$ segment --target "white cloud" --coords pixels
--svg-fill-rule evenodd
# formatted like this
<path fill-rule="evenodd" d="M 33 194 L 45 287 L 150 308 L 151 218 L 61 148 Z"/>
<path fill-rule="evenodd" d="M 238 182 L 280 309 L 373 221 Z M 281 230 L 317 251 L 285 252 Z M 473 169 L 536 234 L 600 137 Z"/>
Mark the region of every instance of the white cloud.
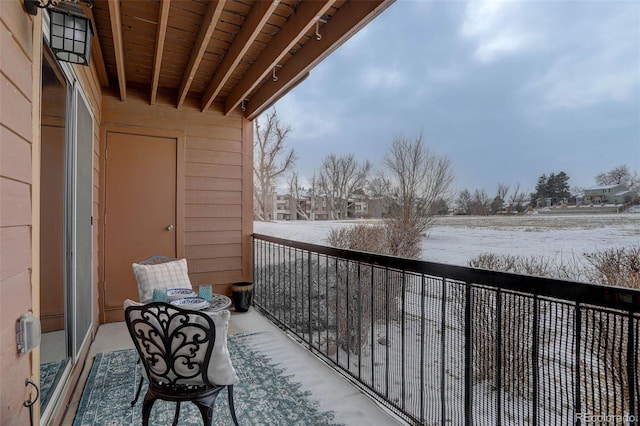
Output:
<path fill-rule="evenodd" d="M 619 9 L 615 14 L 593 16 L 591 21 L 583 27 L 565 31 L 567 37 L 561 54 L 552 58 L 548 66 L 524 87 L 524 95 L 536 97 L 544 108 L 559 109 L 584 108 L 604 102 L 616 102 L 629 100 L 640 95 L 640 33 L 638 16 L 630 15 Z M 587 35 L 581 31 L 586 27 L 590 28 Z"/>
<path fill-rule="evenodd" d="M 401 87 L 405 84 L 405 77 L 401 70 L 397 67 L 385 68 L 375 68 L 368 68 L 363 71 L 362 80 L 363 84 L 369 89 L 395 89 Z"/>
<path fill-rule="evenodd" d="M 277 102 L 275 106 L 281 119 L 292 127 L 293 131 L 290 135 L 291 139 L 296 141 L 305 140 L 309 140 L 326 137 L 339 131 L 342 124 L 339 120 L 342 115 L 340 111 L 341 107 L 330 99 L 317 92 L 315 97 L 313 90 L 303 90 L 306 88 L 298 87 Z"/>
<path fill-rule="evenodd" d="M 539 35 L 528 26 L 521 11 L 521 2 L 502 0 L 471 1 L 467 6 L 460 34 L 476 43 L 475 58 L 484 63 L 492 62 L 503 56 L 516 53 L 527 49 L 539 41 Z"/>
<path fill-rule="evenodd" d="M 606 61 L 602 62 L 597 57 L 584 60 L 576 60 L 569 58 L 558 60 L 544 75 L 530 83 L 525 89 L 525 93 L 537 95 L 547 108 L 581 108 L 608 101 L 624 101 L 637 94 L 640 78 L 638 70 L 620 68 Z"/>

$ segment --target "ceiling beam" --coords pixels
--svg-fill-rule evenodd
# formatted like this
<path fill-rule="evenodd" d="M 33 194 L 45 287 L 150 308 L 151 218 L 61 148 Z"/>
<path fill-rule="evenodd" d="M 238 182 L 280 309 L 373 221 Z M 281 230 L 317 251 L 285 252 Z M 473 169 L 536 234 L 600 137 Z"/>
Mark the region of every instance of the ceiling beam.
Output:
<path fill-rule="evenodd" d="M 209 83 L 203 95 L 202 102 L 202 111 L 204 111 L 209 107 L 237 66 L 276 8 L 279 2 L 278 0 L 271 1 L 259 1 L 254 4 L 224 57 L 223 61 L 218 67 L 213 77 Z"/>
<path fill-rule="evenodd" d="M 211 0 L 206 11 L 194 46 L 181 83 L 178 95 L 177 108 L 181 106 L 185 99 L 207 47 L 224 7 L 226 0 Z"/>
<path fill-rule="evenodd" d="M 93 61 L 101 87 L 108 87 L 109 83 L 108 76 L 101 48 L 99 35 L 98 34 L 92 9 L 85 3 L 81 1 L 80 5 L 88 18 L 90 19 L 93 30 L 93 40 L 91 48 L 91 58 Z"/>
<path fill-rule="evenodd" d="M 154 59 L 151 90 L 150 97 L 150 104 L 152 105 L 155 103 L 159 81 L 159 78 L 165 41 L 170 5 L 170 0 L 161 0 L 161 1 L 158 19 L 158 23 L 156 39 L 156 45 Z"/>
<path fill-rule="evenodd" d="M 300 82 L 300 77 L 308 74 L 311 69 L 384 10 L 395 0 L 360 0 L 347 3 L 338 10 L 325 25 L 320 28 L 322 38 L 318 41 L 313 37 L 304 44 L 286 63 L 284 67 L 278 70 L 278 81 L 269 80 L 255 93 L 247 103 L 245 115 L 248 119 L 252 120 Z"/>
<path fill-rule="evenodd" d="M 108 1 L 114 49 L 118 81 L 121 101 L 126 101 L 126 81 L 124 57 L 123 49 L 122 28 L 120 5 L 120 0 L 116 0 L 114 1 Z"/>
<path fill-rule="evenodd" d="M 226 99 L 224 111 L 225 115 L 234 110 L 267 75 L 289 51 L 302 36 L 315 24 L 317 17 L 321 16 L 334 4 L 336 0 L 325 0 L 323 1 L 311 1 L 301 2 L 296 11 L 268 44 L 265 49 L 247 71 Z"/>

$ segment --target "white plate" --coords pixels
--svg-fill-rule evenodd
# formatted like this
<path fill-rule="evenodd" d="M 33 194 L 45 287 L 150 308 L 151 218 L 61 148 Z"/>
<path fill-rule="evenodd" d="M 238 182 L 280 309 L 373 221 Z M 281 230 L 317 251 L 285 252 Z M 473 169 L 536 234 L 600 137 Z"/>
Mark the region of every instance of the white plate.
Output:
<path fill-rule="evenodd" d="M 177 300 L 172 301 L 171 304 L 179 307 L 194 310 L 200 310 L 209 307 L 209 303 L 205 299 L 198 297 L 190 297 L 186 298 L 182 298 Z"/>
<path fill-rule="evenodd" d="M 197 296 L 195 292 L 194 293 L 191 289 L 185 288 L 176 288 L 172 289 L 168 289 L 167 292 L 167 300 L 170 301 L 190 297 L 195 297 Z"/>

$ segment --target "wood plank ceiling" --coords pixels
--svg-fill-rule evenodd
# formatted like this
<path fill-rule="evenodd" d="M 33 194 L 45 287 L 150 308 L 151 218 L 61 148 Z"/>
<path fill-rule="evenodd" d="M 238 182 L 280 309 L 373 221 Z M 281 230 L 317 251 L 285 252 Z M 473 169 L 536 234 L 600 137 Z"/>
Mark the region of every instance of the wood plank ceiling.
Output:
<path fill-rule="evenodd" d="M 175 102 L 176 107 L 216 108 L 227 114 L 239 107 L 247 118 L 253 119 L 305 78 L 314 66 L 390 5 L 394 0 L 157 0 L 94 0 L 92 9 L 84 8 L 94 23 L 95 34 L 92 59 L 96 65 L 100 82 L 105 90 L 112 90 L 125 102 L 128 92 L 143 93 L 153 105 L 160 95 Z"/>

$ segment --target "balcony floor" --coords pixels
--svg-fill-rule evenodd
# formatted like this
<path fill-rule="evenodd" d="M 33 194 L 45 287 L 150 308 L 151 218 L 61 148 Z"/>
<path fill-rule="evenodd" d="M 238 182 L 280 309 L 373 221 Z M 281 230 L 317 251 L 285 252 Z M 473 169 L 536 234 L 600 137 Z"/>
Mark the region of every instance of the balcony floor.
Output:
<path fill-rule="evenodd" d="M 382 408 L 374 401 L 365 395 L 348 381 L 293 340 L 252 308 L 248 313 L 232 313 L 229 330 L 229 334 L 244 333 L 262 333 L 256 349 L 269 357 L 283 369 L 287 375 L 293 375 L 292 380 L 300 383 L 303 389 L 311 392 L 311 397 L 319 402 L 319 408 L 324 411 L 333 411 L 335 422 L 347 425 L 393 425 L 406 424 Z M 85 381 L 91 368 L 90 365 L 96 353 L 129 348 L 133 348 L 133 344 L 128 334 L 125 322 L 105 324 L 99 327 L 95 340 L 91 346 L 89 358 L 62 425 L 71 426 L 80 400 Z M 240 424 L 246 423 L 240 418 Z"/>

